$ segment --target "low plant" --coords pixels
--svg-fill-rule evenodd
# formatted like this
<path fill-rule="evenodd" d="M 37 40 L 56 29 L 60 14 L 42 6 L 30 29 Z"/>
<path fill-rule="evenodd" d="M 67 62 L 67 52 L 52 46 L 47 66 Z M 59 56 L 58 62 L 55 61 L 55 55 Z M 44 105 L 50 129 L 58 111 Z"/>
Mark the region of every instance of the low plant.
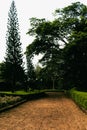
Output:
<path fill-rule="evenodd" d="M 7 91 L 3 92 L 5 91 L 1 92 L 0 93 L 0 111 L 3 107 L 7 108 L 6 107 L 8 108 L 9 105 L 12 105 L 13 106 L 19 103 L 20 104 L 22 102 L 26 101 L 30 99 L 31 101 L 31 99 L 35 99 L 39 98 L 43 96 L 45 96 L 44 90 L 35 90 L 33 91 L 27 91 L 29 92 L 21 91 L 15 91 L 14 93 L 10 92 L 5 92 Z"/>
<path fill-rule="evenodd" d="M 15 103 L 21 100 L 21 97 L 19 96 L 8 96 L 4 95 L 6 96 L 0 96 L 0 108 L 8 106 L 13 104 L 14 103 Z"/>
<path fill-rule="evenodd" d="M 71 95 L 72 99 L 74 99 L 74 100 L 78 105 L 87 110 L 87 92 L 84 92 L 78 91 L 74 89 L 73 89 L 71 90 L 70 91 L 70 97 Z"/>

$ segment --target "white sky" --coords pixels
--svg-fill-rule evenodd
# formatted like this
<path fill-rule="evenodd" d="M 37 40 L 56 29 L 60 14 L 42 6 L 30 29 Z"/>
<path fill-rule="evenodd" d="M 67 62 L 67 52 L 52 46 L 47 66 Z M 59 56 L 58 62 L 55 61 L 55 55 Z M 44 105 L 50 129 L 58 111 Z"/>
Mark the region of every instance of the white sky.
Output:
<path fill-rule="evenodd" d="M 14 0 L 16 5 L 18 15 L 20 32 L 22 45 L 23 51 L 24 53 L 26 49 L 26 46 L 30 45 L 28 44 L 32 42 L 32 38 L 27 35 L 26 34 L 29 28 L 30 28 L 29 25 L 29 18 L 34 17 L 41 18 L 45 18 L 49 20 L 53 19 L 53 17 L 52 12 L 53 14 L 55 10 L 59 8 L 62 8 L 66 6 L 70 5 L 70 4 L 78 1 L 86 5 L 87 5 L 87 0 Z M 0 0 L 0 61 L 1 63 L 4 59 L 6 46 L 6 38 L 5 38 L 6 36 L 7 26 L 8 12 L 11 5 L 12 0 Z"/>

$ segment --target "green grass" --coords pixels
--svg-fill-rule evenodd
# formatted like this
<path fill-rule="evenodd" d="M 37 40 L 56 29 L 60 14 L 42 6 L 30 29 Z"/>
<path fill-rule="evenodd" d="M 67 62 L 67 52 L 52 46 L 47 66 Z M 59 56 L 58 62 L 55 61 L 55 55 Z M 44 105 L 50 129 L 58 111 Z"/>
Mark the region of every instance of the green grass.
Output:
<path fill-rule="evenodd" d="M 44 92 L 59 92 L 64 90 L 60 90 L 54 89 L 55 90 L 51 89 L 45 89 L 43 90 L 37 90 L 25 92 L 26 91 L 16 91 L 13 93 L 10 91 L 2 91 L 1 90 L 0 95 L 16 95 L 23 96 L 21 95 L 25 96 L 28 95 L 41 93 Z"/>
<path fill-rule="evenodd" d="M 78 105 L 87 110 L 87 92 L 83 92 L 75 90 L 71 89 L 73 90 L 70 90 L 70 94 L 71 96 Z"/>
<path fill-rule="evenodd" d="M 27 91 L 29 92 L 21 91 L 16 91 L 13 93 L 9 91 L 6 91 L 0 92 L 0 95 L 14 95 L 25 96 L 31 94 L 35 94 L 40 93 L 45 91 L 43 90 L 35 90 L 33 91 Z"/>

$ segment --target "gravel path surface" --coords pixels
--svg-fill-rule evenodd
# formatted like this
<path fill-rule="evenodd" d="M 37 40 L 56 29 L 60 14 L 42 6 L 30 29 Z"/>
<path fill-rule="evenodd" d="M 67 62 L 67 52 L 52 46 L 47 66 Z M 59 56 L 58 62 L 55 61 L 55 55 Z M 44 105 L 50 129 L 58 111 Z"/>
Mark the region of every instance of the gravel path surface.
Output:
<path fill-rule="evenodd" d="M 61 94 L 57 93 L 48 93 L 49 95 L 48 97 L 41 99 L 30 101 L 27 102 L 17 107 L 7 111 L 0 114 L 0 130 L 87 130 L 87 115 L 81 111 L 79 107 L 77 106 L 76 105 L 72 100 L 67 98 Z"/>

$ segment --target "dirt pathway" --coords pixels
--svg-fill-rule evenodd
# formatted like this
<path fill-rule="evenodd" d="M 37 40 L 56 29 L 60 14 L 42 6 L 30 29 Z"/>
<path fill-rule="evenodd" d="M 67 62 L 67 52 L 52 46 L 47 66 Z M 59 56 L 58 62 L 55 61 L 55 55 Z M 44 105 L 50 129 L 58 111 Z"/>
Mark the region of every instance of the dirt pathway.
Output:
<path fill-rule="evenodd" d="M 6 112 L 0 114 L 0 130 L 87 130 L 87 115 L 80 110 L 73 101 L 63 96 L 58 96 L 58 93 L 49 93 L 49 97 L 32 101 L 29 101 L 21 105 Z"/>

